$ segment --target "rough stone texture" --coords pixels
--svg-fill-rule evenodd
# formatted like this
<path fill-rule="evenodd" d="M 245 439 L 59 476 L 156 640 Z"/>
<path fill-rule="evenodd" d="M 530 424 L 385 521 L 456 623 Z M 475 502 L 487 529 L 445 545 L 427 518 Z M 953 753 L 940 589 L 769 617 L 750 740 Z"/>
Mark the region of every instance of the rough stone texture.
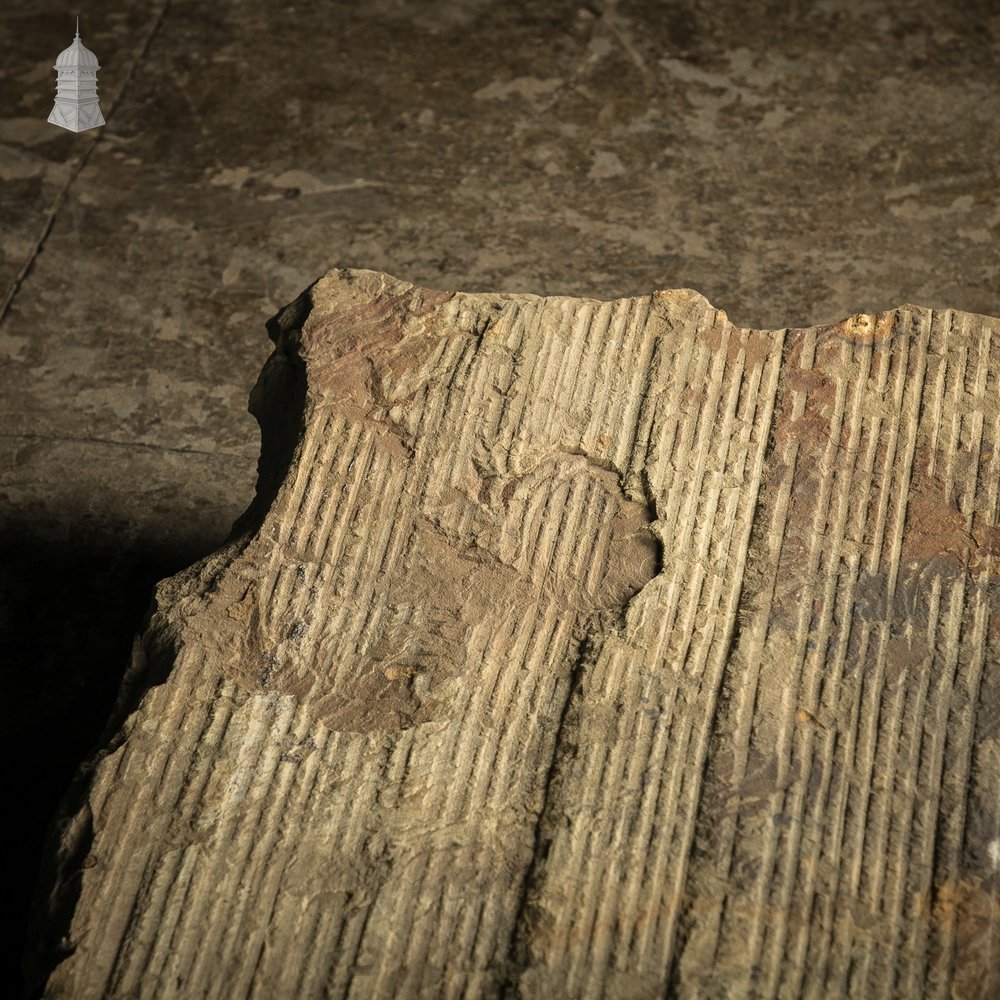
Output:
<path fill-rule="evenodd" d="M 375 272 L 334 269 L 270 323 L 276 346 L 251 399 L 263 436 L 258 496 L 225 548 L 160 586 L 108 746 L 80 781 L 76 814 L 62 827 L 62 870 L 53 910 L 71 918 L 47 997 L 941 997 L 986 1000 L 1000 992 L 1000 448 L 1000 319 L 908 306 L 816 328 L 741 329 L 695 291 L 664 291 L 620 301 L 428 291 Z"/>
<path fill-rule="evenodd" d="M 913 302 L 999 316 L 1000 10 L 994 0 L 712 0 L 363 0 L 91 0 L 77 8 L 58 0 L 4 0 L 0 7 L 0 527 L 0 704 L 13 707 L 0 726 L 0 798 L 19 804 L 0 825 L 0 852 L 18 860 L 0 897 L 0 924 L 21 927 L 46 825 L 59 795 L 104 725 L 154 583 L 217 548 L 252 495 L 257 446 L 245 398 L 267 356 L 264 321 L 332 264 L 374 267 L 429 286 L 614 296 L 688 284 L 744 325 L 804 325 Z M 55 88 L 52 65 L 78 15 L 100 58 L 105 128 L 76 137 L 46 123 Z M 15 981 L 18 948 L 0 949 L 0 983 Z"/>

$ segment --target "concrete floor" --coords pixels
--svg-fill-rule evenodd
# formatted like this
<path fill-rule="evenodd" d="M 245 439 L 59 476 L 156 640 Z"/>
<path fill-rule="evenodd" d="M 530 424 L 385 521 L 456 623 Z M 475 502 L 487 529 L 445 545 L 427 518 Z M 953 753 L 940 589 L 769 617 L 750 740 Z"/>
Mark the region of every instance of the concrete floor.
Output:
<path fill-rule="evenodd" d="M 85 10 L 53 0 L 11 0 L 0 13 L 0 494 L 0 614 L 5 702 L 14 709 L 3 731 L 4 844 L 15 882 L 3 915 L 22 920 L 48 819 L 76 763 L 99 736 L 153 581 L 216 547 L 252 496 L 258 440 L 246 397 L 269 350 L 263 321 L 333 265 L 376 268 L 431 287 L 618 296 L 683 285 L 696 288 L 743 326 L 800 326 L 905 303 L 1000 314 L 996 238 L 1000 228 L 1000 7 L 992 0 L 791 0 L 769 3 L 370 0 L 364 3 L 92 0 Z M 50 125 L 55 56 L 71 42 L 77 12 L 84 43 L 98 54 L 105 128 L 76 135 Z M 11 953 L 0 980 L 9 982 L 17 956 Z"/>

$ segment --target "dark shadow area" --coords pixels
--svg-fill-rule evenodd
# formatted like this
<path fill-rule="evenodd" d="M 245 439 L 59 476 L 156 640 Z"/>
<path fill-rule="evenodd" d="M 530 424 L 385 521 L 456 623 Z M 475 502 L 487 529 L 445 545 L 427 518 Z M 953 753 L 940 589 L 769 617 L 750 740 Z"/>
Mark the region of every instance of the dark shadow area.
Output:
<path fill-rule="evenodd" d="M 22 523 L 8 521 L 0 527 L 0 697 L 4 716 L 0 728 L 0 790 L 6 808 L 0 843 L 7 862 L 7 888 L 0 898 L 0 919 L 15 932 L 0 957 L 0 977 L 6 996 L 19 996 L 27 919 L 49 825 L 82 760 L 94 749 L 115 704 L 131 652 L 133 637 L 142 627 L 156 581 L 175 573 L 205 553 L 202 547 L 173 543 L 169 548 L 141 544 L 130 547 L 109 527 L 106 536 L 81 538 L 69 544 L 44 536 L 42 527 L 27 520 Z"/>
<path fill-rule="evenodd" d="M 250 394 L 248 409 L 257 421 L 260 434 L 260 455 L 258 461 L 255 495 L 247 509 L 235 522 L 227 541 L 256 529 L 268 512 L 290 468 L 296 447 L 303 431 L 306 400 L 306 383 L 305 366 L 298 353 L 296 338 L 312 307 L 312 284 L 292 302 L 267 321 L 266 328 L 275 348 L 265 363 Z"/>
<path fill-rule="evenodd" d="M 18 933 L 1 959 L 0 982 L 14 984 L 7 996 L 40 997 L 49 973 L 68 952 L 68 935 L 92 836 L 87 800 L 89 777 L 81 765 L 103 747 L 151 686 L 164 682 L 174 661 L 173 650 L 144 648 L 126 678 L 133 655 L 133 641 L 148 623 L 156 583 L 186 568 L 223 544 L 195 532 L 158 543 L 135 539 L 127 526 L 108 523 L 99 532 L 92 523 L 53 534 L 27 516 L 0 526 L 0 691 L 3 709 L 0 792 L 9 807 L 0 845 L 14 864 L 0 915 Z M 250 409 L 260 426 L 261 444 L 256 495 L 245 513 L 235 523 L 227 541 L 253 532 L 266 514 L 289 469 L 302 429 L 306 391 L 304 368 L 294 338 L 311 304 L 308 290 L 267 324 L 275 346 L 251 394 Z"/>

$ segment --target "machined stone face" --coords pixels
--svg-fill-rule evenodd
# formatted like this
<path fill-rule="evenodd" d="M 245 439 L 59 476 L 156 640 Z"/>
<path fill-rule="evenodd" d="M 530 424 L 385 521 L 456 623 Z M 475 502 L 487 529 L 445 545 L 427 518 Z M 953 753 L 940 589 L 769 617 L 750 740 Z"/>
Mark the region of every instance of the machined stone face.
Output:
<path fill-rule="evenodd" d="M 270 322 L 275 347 L 250 400 L 263 432 L 257 496 L 226 547 L 163 585 L 134 659 L 114 736 L 82 774 L 64 817 L 52 913 L 65 915 L 67 957 L 47 972 L 50 997 L 442 997 L 992 996 L 997 990 L 1000 763 L 1000 527 L 1000 319 L 910 306 L 809 329 L 744 330 L 689 289 L 614 300 L 424 290 L 376 272 L 333 269 Z"/>

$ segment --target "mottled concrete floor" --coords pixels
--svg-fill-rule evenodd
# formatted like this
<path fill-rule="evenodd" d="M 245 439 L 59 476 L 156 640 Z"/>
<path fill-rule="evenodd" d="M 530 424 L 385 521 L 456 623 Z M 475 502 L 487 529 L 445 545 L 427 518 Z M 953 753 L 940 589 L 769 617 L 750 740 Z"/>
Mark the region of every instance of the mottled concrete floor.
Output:
<path fill-rule="evenodd" d="M 153 581 L 217 546 L 252 495 L 258 439 L 245 399 L 268 350 L 263 321 L 331 265 L 374 267 L 429 286 L 614 296 L 683 285 L 699 289 L 741 325 L 804 325 L 907 302 L 1000 314 L 996 241 L 1000 226 L 1000 7 L 991 0 L 787 0 L 771 3 L 368 0 L 364 3 L 94 0 L 84 9 L 52 0 L 13 0 L 0 9 L 0 295 L 0 562 L 4 700 L 13 710 L 3 730 L 4 835 L 14 882 L 2 905 L 21 920 L 49 815 L 75 764 L 99 735 Z M 104 129 L 76 135 L 46 124 L 54 90 L 53 58 L 71 41 L 77 12 L 84 42 L 99 56 Z"/>

